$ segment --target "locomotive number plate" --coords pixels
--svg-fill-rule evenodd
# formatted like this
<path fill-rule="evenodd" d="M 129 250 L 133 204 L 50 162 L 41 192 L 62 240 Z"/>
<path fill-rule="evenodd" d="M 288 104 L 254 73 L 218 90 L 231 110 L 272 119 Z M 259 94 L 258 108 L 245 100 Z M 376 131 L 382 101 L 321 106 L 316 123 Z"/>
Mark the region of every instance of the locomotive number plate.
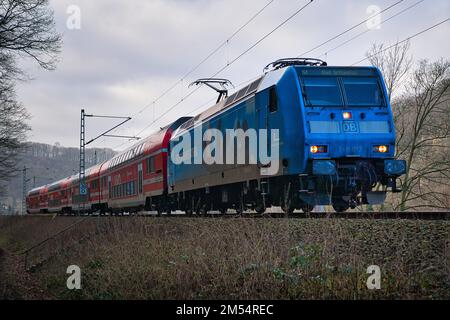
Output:
<path fill-rule="evenodd" d="M 357 133 L 358 131 L 358 126 L 356 122 L 352 121 L 344 121 L 343 124 L 343 132 L 348 133 Z"/>

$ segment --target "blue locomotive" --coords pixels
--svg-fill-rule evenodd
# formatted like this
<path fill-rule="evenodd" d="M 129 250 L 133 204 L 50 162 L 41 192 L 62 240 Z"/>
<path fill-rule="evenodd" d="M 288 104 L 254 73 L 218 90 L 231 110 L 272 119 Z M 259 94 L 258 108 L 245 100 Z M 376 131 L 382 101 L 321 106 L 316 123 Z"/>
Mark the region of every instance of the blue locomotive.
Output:
<path fill-rule="evenodd" d="M 205 213 L 210 210 L 226 211 L 229 207 L 241 212 L 247 209 L 253 209 L 260 213 L 270 206 L 281 206 L 284 212 L 291 213 L 297 208 L 309 213 L 317 205 L 332 205 L 337 213 L 364 204 L 380 204 L 384 202 L 387 191 L 398 192 L 395 180 L 405 172 L 406 162 L 394 159 L 396 136 L 392 112 L 383 78 L 379 70 L 374 67 L 333 67 L 318 59 L 281 59 L 267 66 L 263 76 L 228 97 L 223 89 L 216 105 L 187 121 L 174 132 L 169 143 L 170 154 L 167 166 L 168 181 L 167 192 L 163 201 L 156 201 L 161 210 L 181 209 L 189 213 Z"/>
<path fill-rule="evenodd" d="M 219 91 L 219 97 L 215 105 L 194 117 L 184 117 L 161 129 L 113 158 L 87 170 L 86 178 L 88 191 L 84 204 L 86 211 L 115 212 L 149 210 L 165 211 L 182 210 L 189 214 L 203 214 L 211 210 L 225 212 L 231 208 L 242 214 L 247 208 L 262 213 L 270 206 L 280 206 L 288 214 L 299 208 L 309 213 L 317 205 L 332 205 L 338 213 L 362 204 L 380 204 L 384 202 L 388 189 L 397 193 L 396 179 L 405 173 L 406 162 L 395 159 L 395 131 L 392 112 L 387 96 L 386 88 L 380 71 L 372 67 L 328 67 L 324 61 L 313 59 L 281 59 L 266 67 L 265 74 L 228 97 L 225 79 L 204 79 L 196 82 L 205 84 Z M 75 212 L 80 203 L 78 175 L 73 176 L 35 189 L 27 195 L 27 209 L 30 213 L 45 212 Z"/>

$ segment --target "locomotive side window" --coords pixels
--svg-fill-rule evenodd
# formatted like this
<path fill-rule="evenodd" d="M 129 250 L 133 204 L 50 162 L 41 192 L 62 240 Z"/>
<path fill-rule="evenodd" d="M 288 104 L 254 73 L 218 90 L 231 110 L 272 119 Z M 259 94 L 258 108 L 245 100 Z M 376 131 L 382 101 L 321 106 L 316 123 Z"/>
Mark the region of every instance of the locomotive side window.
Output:
<path fill-rule="evenodd" d="M 276 112 L 278 109 L 278 101 L 276 87 L 274 86 L 269 89 L 269 110 L 272 114 L 272 112 Z"/>

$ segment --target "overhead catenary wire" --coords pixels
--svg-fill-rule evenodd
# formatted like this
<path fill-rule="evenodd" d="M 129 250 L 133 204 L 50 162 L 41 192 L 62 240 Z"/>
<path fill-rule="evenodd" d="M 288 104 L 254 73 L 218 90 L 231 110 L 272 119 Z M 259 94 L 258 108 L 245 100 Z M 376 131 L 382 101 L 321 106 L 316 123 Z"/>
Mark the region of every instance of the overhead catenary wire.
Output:
<path fill-rule="evenodd" d="M 234 38 L 243 30 L 253 21 L 276 0 L 270 0 L 259 10 L 253 15 L 232 34 L 224 41 L 207 55 L 196 65 L 187 72 L 182 78 L 178 80 L 161 93 L 160 95 L 142 108 L 139 111 L 132 115 L 132 123 L 134 123 L 134 119 L 137 115 L 141 114 L 150 107 L 153 106 L 154 110 L 156 103 L 160 100 L 170 92 L 181 83 L 182 84 L 185 79 L 194 72 L 202 65 L 218 52 L 224 47 L 229 44 L 232 39 Z M 122 146 L 125 142 L 115 148 Z M 155 118 L 154 114 L 152 118 Z"/>
<path fill-rule="evenodd" d="M 362 62 L 371 58 L 376 55 L 384 52 L 398 45 L 408 41 L 433 29 L 449 21 L 450 21 L 450 18 L 448 18 L 435 24 L 410 36 L 405 39 L 383 49 L 356 62 L 350 65 L 354 66 Z"/>
<path fill-rule="evenodd" d="M 210 77 L 211 78 L 216 76 L 223 71 L 229 67 L 262 42 L 296 16 L 314 2 L 314 0 L 308 0 L 308 2 L 302 6 L 288 17 L 279 24 L 269 32 L 262 37 L 240 54 L 221 68 Z M 183 97 L 177 102 L 171 106 L 163 113 L 155 119 L 135 135 L 139 136 L 140 135 L 168 113 L 179 105 L 201 88 L 200 85 Z M 125 143 L 118 146 L 117 148 L 127 143 Z"/>
<path fill-rule="evenodd" d="M 309 6 L 314 0 L 309 0 L 308 2 L 292 14 L 286 19 L 269 32 L 262 37 L 252 45 L 220 69 L 209 78 L 213 78 L 233 64 L 258 45 L 276 31 Z M 201 87 L 199 86 L 186 95 L 182 98 L 176 103 L 169 108 L 162 114 L 158 118 L 154 119 L 151 123 L 138 133 L 137 135 L 139 135 L 160 119 L 169 112 L 171 111 L 198 90 Z"/>
<path fill-rule="evenodd" d="M 297 58 L 300 57 L 304 57 L 304 56 L 334 40 L 353 30 L 362 25 L 366 23 L 375 17 L 376 17 L 396 6 L 405 0 L 400 0 L 396 2 L 377 13 L 362 21 L 354 25 L 340 33 L 332 37 L 318 45 L 309 50 L 304 52 L 297 56 Z"/>
<path fill-rule="evenodd" d="M 289 21 L 297 15 L 313 2 L 313 0 L 311 0 L 306 4 L 304 5 L 282 22 L 277 26 L 270 32 L 261 38 L 251 46 L 235 58 L 220 69 L 210 77 L 212 78 L 216 76 L 234 63 L 268 37 L 274 32 L 280 28 Z M 309 50 L 301 55 L 307 54 L 338 38 L 347 33 L 351 31 L 377 16 L 396 6 L 405 0 L 399 0 L 377 13 L 349 28 L 335 36 Z M 197 87 L 186 96 L 181 99 L 148 125 L 144 129 L 137 133 L 137 136 L 141 134 L 159 120 L 189 97 L 201 87 Z"/>
<path fill-rule="evenodd" d="M 375 30 L 373 29 L 368 29 L 364 31 L 359 33 L 353 37 L 328 50 L 322 54 L 318 56 L 318 58 L 326 56 L 331 52 L 336 50 L 349 43 L 355 40 L 363 35 L 368 33 L 369 32 Z M 403 14 L 408 11 L 417 6 L 427 0 L 420 0 L 396 13 L 388 18 L 382 21 L 379 25 L 380 26 L 393 19 Z"/>
<path fill-rule="evenodd" d="M 383 52 L 392 48 L 396 45 L 403 43 L 412 39 L 439 26 L 449 21 L 450 18 L 448 18 L 436 24 L 417 33 L 399 42 L 394 45 L 387 47 L 380 51 L 379 53 Z M 184 97 L 173 106 L 171 108 L 169 111 L 181 103 L 199 89 L 199 86 Z M 398 13 L 390 18 L 391 19 L 395 17 L 417 5 L 425 0 L 422 0 L 403 10 Z M 149 125 L 138 133 L 140 134 L 147 129 L 158 120 L 158 118 Z M 353 66 L 366 60 L 370 58 L 370 56 L 352 64 Z M 400 1 L 383 10 L 382 12 L 386 11 L 388 8 L 392 8 L 395 5 L 401 2 Z M 221 70 L 225 68 L 221 68 L 215 75 L 224 70 Z M 199 107 L 190 112 L 192 112 L 197 110 L 201 108 Z M 159 119 L 163 116 L 169 112 L 167 112 L 159 117 Z M 242 83 L 247 83 L 252 80 L 249 80 Z M 333 40 L 337 38 L 338 37 L 333 37 Z M 362 24 L 363 23 L 359 23 L 358 26 Z M 353 30 L 353 27 L 349 29 Z M 342 33 L 338 34 L 342 36 Z M 202 105 L 203 107 L 206 103 Z M 119 147 L 123 145 L 122 143 Z M 367 21 L 367 19 L 363 21 Z"/>
<path fill-rule="evenodd" d="M 407 38 L 393 45 L 386 48 L 379 52 L 378 53 L 388 50 L 394 47 L 394 46 L 410 40 L 424 33 L 433 29 L 446 22 L 450 20 L 450 18 L 447 19 L 442 21 L 426 29 L 419 32 L 414 35 Z M 417 5 L 426 0 L 421 0 L 399 12 L 393 16 L 392 16 L 388 19 L 385 20 L 385 22 L 395 17 Z M 237 88 L 246 84 L 260 77 L 260 75 L 257 76 L 252 78 L 241 83 L 236 86 Z M 196 111 L 200 109 L 209 102 L 210 102 L 215 99 L 212 99 L 207 102 L 203 104 L 199 107 L 191 111 L 191 113 Z M 370 57 L 367 57 L 353 64 L 352 65 L 352 66 L 368 59 Z"/>
<path fill-rule="evenodd" d="M 330 52 L 331 52 L 347 44 L 361 36 L 373 30 L 374 29 L 369 29 L 362 32 L 357 35 L 333 48 L 328 50 L 324 53 L 318 56 L 318 58 L 325 56 Z M 420 0 L 391 16 L 383 21 L 379 24 L 380 26 L 389 21 L 397 17 L 415 7 L 426 0 Z M 252 78 L 236 86 L 238 88 L 242 85 L 248 83 L 257 78 L 261 76 L 259 75 L 257 76 Z M 392 9 L 393 6 L 388 7 Z M 359 26 L 362 23 L 358 23 Z M 377 15 L 381 13 L 381 12 L 377 14 Z M 373 18 L 374 16 L 370 17 Z M 387 7 L 386 10 L 388 9 Z"/>
<path fill-rule="evenodd" d="M 158 97 L 138 111 L 133 117 L 141 113 L 157 102 L 176 87 L 177 85 L 181 83 L 190 75 L 197 70 L 202 65 L 218 52 L 221 49 L 225 46 L 254 20 L 276 0 L 270 0 L 248 20 L 242 25 L 231 35 L 224 41 L 206 56 L 197 64 L 192 68 L 177 81 L 160 94 Z"/>
<path fill-rule="evenodd" d="M 261 38 L 255 43 L 246 50 L 224 66 L 220 69 L 213 75 L 210 77 L 212 78 L 218 75 L 218 74 L 226 69 L 255 47 L 274 32 L 277 30 L 297 15 L 315 0 L 311 0 L 295 12 L 282 22 L 270 32 Z M 320 44 L 305 52 L 299 56 L 299 57 L 309 53 L 315 50 L 336 39 L 360 26 L 377 16 L 387 11 L 396 6 L 405 0 L 399 0 L 379 12 L 360 22 L 354 25 L 342 32 Z M 139 135 L 150 127 L 168 113 L 180 104 L 187 98 L 197 91 L 201 87 L 197 87 L 196 89 L 192 91 L 186 96 L 179 100 L 176 104 L 172 106 L 157 118 L 155 119 L 141 131 L 136 135 Z"/>

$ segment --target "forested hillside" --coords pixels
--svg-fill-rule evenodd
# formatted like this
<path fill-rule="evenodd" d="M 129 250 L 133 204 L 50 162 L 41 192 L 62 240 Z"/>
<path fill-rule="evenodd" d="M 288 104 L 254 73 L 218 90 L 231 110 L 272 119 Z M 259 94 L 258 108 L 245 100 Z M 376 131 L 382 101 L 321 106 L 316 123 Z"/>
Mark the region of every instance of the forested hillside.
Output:
<path fill-rule="evenodd" d="M 20 169 L 24 167 L 28 168 L 26 172 L 27 180 L 27 191 L 36 186 L 40 186 L 63 178 L 78 172 L 79 170 L 79 148 L 66 148 L 61 146 L 57 143 L 54 145 L 30 142 L 22 156 L 18 166 Z M 4 188 L 5 195 L 0 201 L 0 213 L 13 213 L 21 210 L 21 206 L 23 178 L 22 172 L 18 172 L 16 176 Z M 95 148 L 91 149 L 86 149 L 86 167 L 88 167 L 111 158 L 115 154 L 114 150 L 102 148 Z"/>

